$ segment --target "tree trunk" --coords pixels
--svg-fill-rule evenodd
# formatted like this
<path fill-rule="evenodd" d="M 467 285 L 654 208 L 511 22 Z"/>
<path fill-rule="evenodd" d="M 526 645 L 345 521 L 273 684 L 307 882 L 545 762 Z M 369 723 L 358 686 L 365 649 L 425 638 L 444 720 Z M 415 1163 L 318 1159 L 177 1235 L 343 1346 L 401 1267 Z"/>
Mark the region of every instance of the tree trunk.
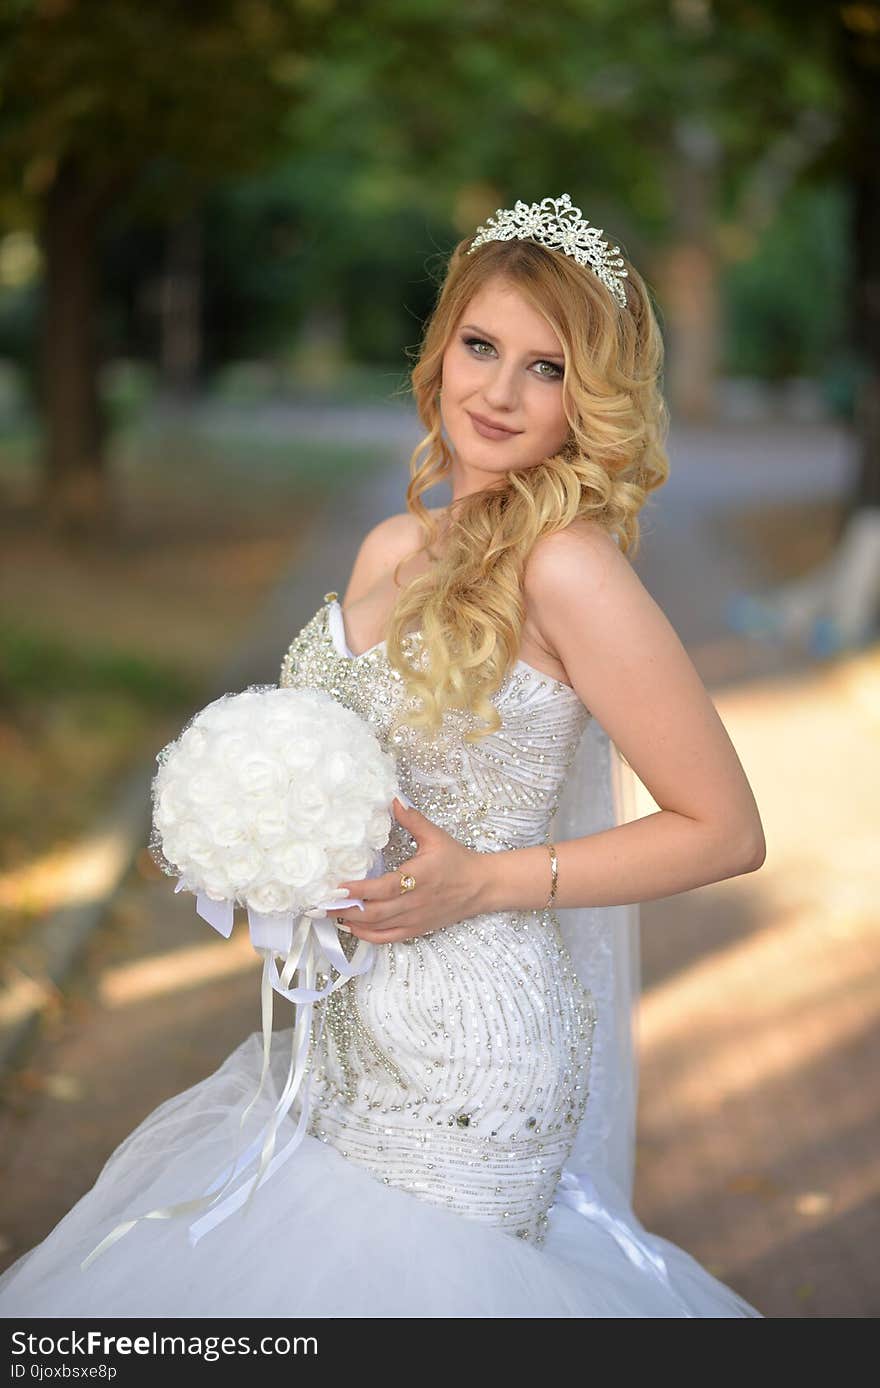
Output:
<path fill-rule="evenodd" d="M 166 243 L 166 261 L 160 292 L 160 368 L 163 387 L 170 396 L 182 402 L 189 402 L 196 392 L 202 357 L 201 315 L 202 239 L 201 222 L 197 212 L 168 227 Z"/>
<path fill-rule="evenodd" d="M 345 364 L 344 317 L 341 307 L 334 299 L 325 296 L 321 301 L 315 303 L 308 309 L 300 326 L 297 341 L 291 356 L 290 366 L 297 385 L 319 388 L 333 381 Z"/>
<path fill-rule="evenodd" d="M 856 406 L 856 426 L 859 455 L 859 477 L 851 503 L 853 511 L 868 507 L 880 507 L 880 119 L 880 41 L 871 32 L 848 26 L 843 10 L 838 22 L 838 61 L 845 87 L 844 148 L 853 187 L 852 243 L 853 247 L 852 323 L 851 335 L 859 356 L 860 373 Z"/>
<path fill-rule="evenodd" d="M 40 359 L 40 394 L 45 430 L 44 511 L 51 530 L 69 536 L 107 535 L 112 524 L 114 507 L 103 448 L 105 432 L 98 387 L 97 315 L 98 311 L 97 237 L 103 197 L 86 181 L 75 158 L 62 158 L 42 211 L 41 240 L 45 264 L 45 290 Z"/>
<path fill-rule="evenodd" d="M 712 421 L 717 411 L 716 384 L 719 367 L 720 334 L 717 256 L 714 241 L 717 153 L 712 133 L 690 122 L 681 122 L 676 130 L 676 145 L 671 173 L 674 184 L 675 231 L 673 244 L 662 258 L 663 297 L 668 360 L 665 372 L 665 387 L 673 416 L 685 422 Z"/>

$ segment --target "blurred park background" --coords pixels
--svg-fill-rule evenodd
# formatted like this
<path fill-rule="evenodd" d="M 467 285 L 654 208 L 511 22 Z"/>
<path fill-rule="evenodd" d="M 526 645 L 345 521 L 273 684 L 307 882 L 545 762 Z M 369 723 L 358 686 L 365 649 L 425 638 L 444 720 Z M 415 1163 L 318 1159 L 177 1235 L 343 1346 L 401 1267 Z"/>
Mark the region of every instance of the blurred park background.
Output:
<path fill-rule="evenodd" d="M 557 3 L 304 0 L 2 0 L 0 6 L 0 1132 L 7 1174 L 0 1220 L 0 1264 L 42 1237 L 93 1181 L 108 1153 L 157 1102 L 204 1076 L 259 1022 L 258 961 L 244 938 L 216 942 L 146 853 L 149 781 L 156 752 L 212 694 L 276 676 L 285 645 L 330 589 L 343 590 L 362 531 L 404 504 L 408 460 L 422 433 L 407 392 L 408 371 L 449 250 L 498 207 L 564 192 L 627 253 L 652 287 L 666 343 L 671 479 L 647 507 L 638 571 L 683 637 L 732 735 L 762 810 L 769 853 L 761 872 L 643 906 L 640 1133 L 635 1208 L 647 1227 L 680 1242 L 770 1316 L 864 1316 L 880 1311 L 877 914 L 880 759 L 880 120 L 880 6 L 778 0 L 562 0 Z"/>

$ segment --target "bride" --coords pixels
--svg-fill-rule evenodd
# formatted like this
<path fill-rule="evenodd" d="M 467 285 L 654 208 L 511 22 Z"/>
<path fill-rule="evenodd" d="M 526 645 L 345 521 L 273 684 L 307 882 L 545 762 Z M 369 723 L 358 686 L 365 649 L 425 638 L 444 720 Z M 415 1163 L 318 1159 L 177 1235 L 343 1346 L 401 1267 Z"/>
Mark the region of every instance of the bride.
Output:
<path fill-rule="evenodd" d="M 280 684 L 324 689 L 364 718 L 396 761 L 401 790 L 380 874 L 341 884 L 354 903 L 332 912 L 348 960 L 361 939 L 377 945 L 373 966 L 328 995 L 312 1016 L 307 1128 L 292 1158 L 199 1239 L 173 1205 L 202 1197 L 228 1158 L 261 1071 L 261 1037 L 249 1035 L 213 1074 L 162 1104 L 114 1151 L 91 1189 L 46 1238 L 0 1277 L 0 1310 L 5 1316 L 632 1317 L 756 1317 L 762 1314 L 677 1245 L 645 1230 L 631 1209 L 636 1077 L 632 1022 L 638 990 L 638 904 L 760 868 L 765 850 L 759 812 L 733 746 L 677 635 L 626 559 L 639 545 L 638 511 L 667 475 L 660 333 L 643 279 L 564 196 L 500 211 L 454 250 L 411 377 L 426 435 L 414 453 L 405 511 L 379 524 L 363 541 L 341 603 L 332 591 L 283 654 Z M 284 1035 L 272 1047 L 269 1085 L 247 1112 L 246 1140 L 268 1122 L 284 1082 Z M 662 808 L 640 819 L 625 818 L 626 775 L 631 767 Z M 421 495 L 442 478 L 452 483 L 449 506 L 427 509 Z"/>

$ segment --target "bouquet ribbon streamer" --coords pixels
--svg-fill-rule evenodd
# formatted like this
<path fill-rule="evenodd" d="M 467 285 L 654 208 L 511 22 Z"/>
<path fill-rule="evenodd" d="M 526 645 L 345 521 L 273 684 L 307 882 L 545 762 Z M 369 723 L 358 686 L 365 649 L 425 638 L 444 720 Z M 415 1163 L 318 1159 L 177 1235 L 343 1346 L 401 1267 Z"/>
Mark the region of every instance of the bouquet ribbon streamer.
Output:
<path fill-rule="evenodd" d="M 261 991 L 263 1058 L 258 1090 L 241 1115 L 232 1159 L 201 1196 L 148 1211 L 116 1225 L 80 1264 L 83 1271 L 141 1220 L 170 1218 L 204 1209 L 204 1214 L 189 1225 L 189 1241 L 192 1246 L 239 1208 L 293 1155 L 306 1134 L 310 1109 L 309 1098 L 312 1075 L 308 1070 L 313 1005 L 371 967 L 376 947 L 359 939 L 350 962 L 343 952 L 335 926 L 325 916 L 341 906 L 364 906 L 359 898 L 337 896 L 333 899 L 299 912 L 267 915 L 247 907 L 251 943 L 263 959 Z M 275 991 L 296 1006 L 287 1079 L 271 1116 L 244 1151 L 240 1152 L 243 1123 L 262 1092 L 269 1072 Z M 196 895 L 196 913 L 227 939 L 234 924 L 234 901 L 213 899 L 201 892 Z M 299 1093 L 302 1099 L 295 1132 L 279 1151 L 275 1151 L 278 1129 Z M 316 986 L 321 959 L 339 975 L 322 988 Z M 323 1008 L 314 1048 L 319 1047 L 327 1012 Z M 255 1167 L 255 1172 L 232 1189 L 235 1179 Z M 298 986 L 289 986 L 295 972 L 299 974 Z M 285 957 L 279 974 L 276 957 Z M 186 887 L 181 877 L 174 892 Z"/>

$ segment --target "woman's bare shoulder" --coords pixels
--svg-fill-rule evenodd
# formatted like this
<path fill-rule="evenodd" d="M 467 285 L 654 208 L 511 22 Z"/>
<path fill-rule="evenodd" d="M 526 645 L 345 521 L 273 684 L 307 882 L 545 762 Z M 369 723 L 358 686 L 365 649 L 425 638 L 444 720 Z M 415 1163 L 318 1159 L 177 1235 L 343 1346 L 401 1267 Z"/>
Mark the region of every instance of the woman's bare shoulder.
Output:
<path fill-rule="evenodd" d="M 621 572 L 625 569 L 632 573 L 631 566 L 612 535 L 605 526 L 587 517 L 579 517 L 565 528 L 540 537 L 533 547 L 526 561 L 523 579 L 526 594 L 538 600 L 547 589 L 557 594 L 560 588 L 582 585 L 585 581 L 593 583 L 608 577 L 615 570 Z"/>
<path fill-rule="evenodd" d="M 362 550 L 366 548 L 382 553 L 391 550 L 399 554 L 406 554 L 421 543 L 424 537 L 422 525 L 416 516 L 406 511 L 391 515 L 375 525 L 365 536 L 361 546 Z M 438 516 L 444 508 L 426 508 L 430 516 Z"/>
<path fill-rule="evenodd" d="M 417 551 L 424 538 L 424 531 L 418 519 L 408 511 L 391 515 L 371 528 L 362 541 L 352 569 L 351 576 L 346 592 L 346 601 L 354 601 L 377 584 L 402 560 Z M 429 508 L 429 514 L 437 514 L 441 508 Z"/>

